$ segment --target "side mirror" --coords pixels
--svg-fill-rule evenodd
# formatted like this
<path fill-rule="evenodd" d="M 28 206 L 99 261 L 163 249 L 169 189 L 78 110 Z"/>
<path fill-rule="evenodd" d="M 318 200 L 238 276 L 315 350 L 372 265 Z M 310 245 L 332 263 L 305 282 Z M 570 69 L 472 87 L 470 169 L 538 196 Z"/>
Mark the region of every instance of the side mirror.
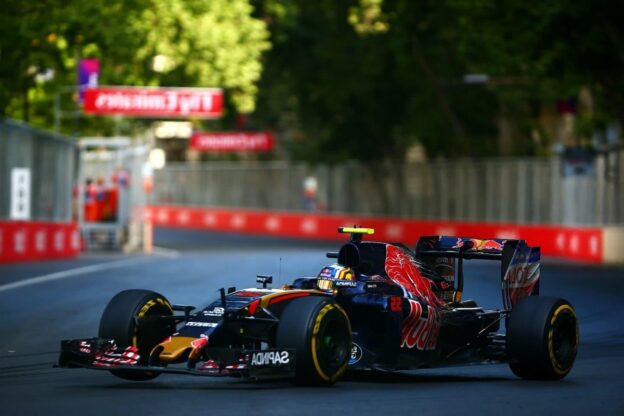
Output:
<path fill-rule="evenodd" d="M 273 276 L 269 275 L 257 275 L 256 282 L 262 284 L 262 288 L 265 289 L 266 289 L 268 284 L 272 284 L 273 282 Z"/>

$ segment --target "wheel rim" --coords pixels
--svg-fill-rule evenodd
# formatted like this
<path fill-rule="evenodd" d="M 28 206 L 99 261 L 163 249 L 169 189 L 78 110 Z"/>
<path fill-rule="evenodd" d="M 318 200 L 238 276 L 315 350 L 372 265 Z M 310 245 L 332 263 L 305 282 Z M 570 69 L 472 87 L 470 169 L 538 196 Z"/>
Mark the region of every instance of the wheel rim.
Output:
<path fill-rule="evenodd" d="M 326 321 L 321 327 L 317 335 L 316 352 L 320 366 L 324 373 L 331 376 L 342 368 L 347 359 L 350 347 L 349 330 L 348 325 L 343 320 L 334 318 Z"/>
<path fill-rule="evenodd" d="M 141 363 L 145 365 L 148 362 L 151 349 L 174 331 L 175 327 L 163 326 L 158 324 L 155 320 L 146 324 L 135 332 L 136 345 L 134 346 L 139 348 L 139 352 L 141 356 Z M 166 303 L 156 303 L 148 309 L 139 317 L 148 319 L 152 317 L 172 315 L 172 310 Z"/>
<path fill-rule="evenodd" d="M 578 332 L 576 320 L 573 314 L 569 310 L 564 310 L 553 323 L 552 330 L 551 352 L 555 362 L 554 363 L 559 371 L 568 371 L 574 362 L 577 351 L 578 337 Z"/>

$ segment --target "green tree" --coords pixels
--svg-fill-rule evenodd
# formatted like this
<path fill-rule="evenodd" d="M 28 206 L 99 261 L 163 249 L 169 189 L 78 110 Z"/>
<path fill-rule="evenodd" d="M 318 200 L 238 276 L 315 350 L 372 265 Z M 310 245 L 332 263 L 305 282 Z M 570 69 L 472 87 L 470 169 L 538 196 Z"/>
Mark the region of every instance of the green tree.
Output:
<path fill-rule="evenodd" d="M 594 117 L 601 120 L 610 119 L 624 123 L 624 27 L 622 23 L 624 8 L 621 2 L 607 0 L 553 1 L 546 2 L 498 1 L 485 0 L 477 1 L 456 0 L 449 2 L 450 9 L 461 16 L 458 22 L 460 29 L 464 34 L 459 40 L 459 51 L 470 71 L 488 73 L 493 80 L 492 88 L 508 111 L 513 114 L 517 126 L 516 131 L 526 137 L 527 133 L 522 131 L 522 125 L 535 127 L 537 114 L 542 107 L 554 107 L 555 101 L 578 96 L 583 87 L 590 90 L 595 102 Z"/>
<path fill-rule="evenodd" d="M 265 3 L 264 10 L 270 17 L 274 47 L 268 56 L 266 69 L 262 84 L 259 118 L 278 125 L 286 138 L 294 156 L 311 160 L 343 160 L 348 158 L 366 161 L 403 159 L 407 148 L 417 142 L 423 143 L 430 155 L 486 155 L 490 147 L 481 145 L 496 134 L 491 109 L 497 105 L 490 92 L 481 89 L 467 89 L 457 82 L 461 77 L 463 66 L 453 46 L 457 34 L 439 2 L 385 1 L 381 10 L 379 1 L 341 2 L 325 1 L 313 2 L 273 1 Z M 280 3 L 282 14 L 270 13 Z"/>
<path fill-rule="evenodd" d="M 261 54 L 270 48 L 265 22 L 252 17 L 253 9 L 247 0 L 99 0 L 33 1 L 7 0 L 7 6 L 1 15 L 3 25 L 0 34 L 0 112 L 50 127 L 52 123 L 52 102 L 54 95 L 60 92 L 62 86 L 74 85 L 77 61 L 84 57 L 98 57 L 101 61 L 100 83 L 104 85 L 159 85 L 197 87 L 223 87 L 230 107 L 234 112 L 247 113 L 254 111 L 257 83 L 262 71 Z M 55 71 L 54 80 L 43 83 L 36 81 L 36 74 L 49 68 Z M 105 126 L 106 122 L 94 119 L 87 119 L 90 126 Z"/>
<path fill-rule="evenodd" d="M 535 144 L 531 134 L 540 129 L 538 117 L 542 108 L 554 107 L 556 100 L 577 96 L 582 88 L 589 87 L 595 100 L 596 120 L 583 120 L 583 131 L 608 119 L 624 121 L 624 40 L 621 3 L 606 0 L 569 2 L 563 1 L 546 2 L 441 0 L 366 0 L 305 2 L 292 0 L 260 0 L 260 15 L 269 23 L 275 48 L 269 53 L 261 89 L 261 103 L 257 117 L 260 123 L 277 125 L 293 155 L 310 160 L 355 158 L 365 160 L 400 159 L 410 145 L 419 141 L 431 157 L 487 156 L 499 154 L 504 131 L 509 131 L 513 154 L 529 155 L 548 150 L 547 143 Z M 491 81 L 481 85 L 465 85 L 461 79 L 468 73 L 486 73 Z"/>

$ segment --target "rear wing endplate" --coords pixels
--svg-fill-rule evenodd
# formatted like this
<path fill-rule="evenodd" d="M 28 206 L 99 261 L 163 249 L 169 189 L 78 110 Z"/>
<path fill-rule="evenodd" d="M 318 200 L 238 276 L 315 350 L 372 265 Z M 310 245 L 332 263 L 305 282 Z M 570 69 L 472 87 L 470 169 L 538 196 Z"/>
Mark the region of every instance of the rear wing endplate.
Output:
<path fill-rule="evenodd" d="M 540 262 L 541 254 L 540 247 L 529 247 L 525 240 L 503 239 L 481 239 L 451 236 L 427 236 L 420 238 L 416 246 L 416 256 L 424 260 L 436 258 L 458 259 L 457 270 L 457 286 L 459 291 L 463 291 L 463 259 L 478 259 L 501 260 L 501 275 L 503 305 L 505 309 L 511 309 L 520 298 L 539 294 Z"/>

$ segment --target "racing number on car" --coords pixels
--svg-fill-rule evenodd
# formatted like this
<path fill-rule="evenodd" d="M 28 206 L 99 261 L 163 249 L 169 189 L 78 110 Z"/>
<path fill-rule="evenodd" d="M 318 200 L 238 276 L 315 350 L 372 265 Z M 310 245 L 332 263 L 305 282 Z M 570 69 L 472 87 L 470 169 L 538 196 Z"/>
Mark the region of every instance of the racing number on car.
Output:
<path fill-rule="evenodd" d="M 391 297 L 390 300 L 390 310 L 394 312 L 398 312 L 402 311 L 402 298 L 400 297 Z"/>

